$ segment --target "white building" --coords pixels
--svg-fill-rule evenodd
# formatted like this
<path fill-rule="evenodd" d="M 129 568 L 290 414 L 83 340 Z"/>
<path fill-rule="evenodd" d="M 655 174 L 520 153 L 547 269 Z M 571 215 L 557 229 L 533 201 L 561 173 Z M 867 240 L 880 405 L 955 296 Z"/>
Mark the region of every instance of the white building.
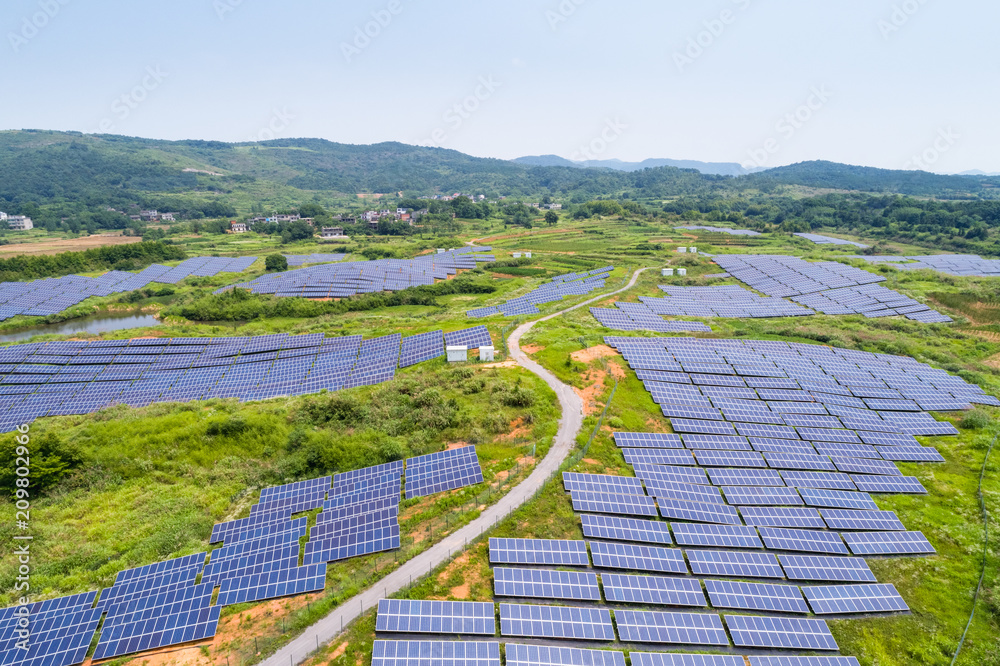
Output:
<path fill-rule="evenodd" d="M 8 219 L 8 215 L 4 212 L 0 212 L 0 221 L 7 221 Z"/>
<path fill-rule="evenodd" d="M 348 237 L 344 236 L 342 227 L 323 227 L 321 233 L 321 238 L 326 239 L 345 239 Z"/>
<path fill-rule="evenodd" d="M 7 221 L 8 225 L 11 230 L 28 230 L 33 229 L 33 223 L 30 217 L 23 216 L 8 216 Z"/>

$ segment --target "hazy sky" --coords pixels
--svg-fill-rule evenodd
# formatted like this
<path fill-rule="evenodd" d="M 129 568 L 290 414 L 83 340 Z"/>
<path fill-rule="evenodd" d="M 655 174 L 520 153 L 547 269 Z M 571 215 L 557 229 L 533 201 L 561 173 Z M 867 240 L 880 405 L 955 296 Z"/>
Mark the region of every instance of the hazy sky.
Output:
<path fill-rule="evenodd" d="M 1000 170 L 1000 125 L 997 121 L 1000 3 L 983 0 L 686 0 L 507 0 L 487 3 L 467 0 L 356 0 L 352 2 L 225 0 L 5 0 L 0 9 L 3 103 L 0 107 L 0 129 L 36 128 L 111 133 L 167 139 L 199 138 L 233 141 L 316 136 L 344 143 L 404 142 L 443 146 L 479 156 L 510 158 L 531 154 L 637 161 L 652 156 L 773 166 L 817 158 L 889 168 L 924 168 L 931 171 Z"/>

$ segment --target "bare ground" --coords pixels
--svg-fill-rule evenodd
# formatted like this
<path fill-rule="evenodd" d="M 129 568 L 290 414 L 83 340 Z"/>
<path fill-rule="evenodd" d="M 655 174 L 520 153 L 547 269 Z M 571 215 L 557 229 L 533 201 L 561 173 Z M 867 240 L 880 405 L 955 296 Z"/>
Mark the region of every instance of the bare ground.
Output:
<path fill-rule="evenodd" d="M 0 247 L 0 257 L 5 258 L 18 255 L 52 255 L 64 252 L 81 251 L 99 247 L 137 243 L 142 241 L 142 237 L 92 235 L 90 236 L 72 239 L 56 239 L 32 243 L 14 244 Z"/>

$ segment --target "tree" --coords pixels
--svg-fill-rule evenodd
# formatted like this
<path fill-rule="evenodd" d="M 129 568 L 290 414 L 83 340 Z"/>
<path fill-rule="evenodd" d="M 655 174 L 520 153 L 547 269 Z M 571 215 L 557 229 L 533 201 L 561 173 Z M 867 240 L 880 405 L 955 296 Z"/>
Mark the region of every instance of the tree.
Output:
<path fill-rule="evenodd" d="M 557 224 L 559 219 L 558 214 L 551 210 L 546 212 L 544 217 L 545 221 L 549 226 L 553 226 Z"/>
<path fill-rule="evenodd" d="M 288 268 L 288 263 L 286 258 L 280 254 L 271 254 L 266 257 L 265 264 L 266 271 L 286 271 Z"/>

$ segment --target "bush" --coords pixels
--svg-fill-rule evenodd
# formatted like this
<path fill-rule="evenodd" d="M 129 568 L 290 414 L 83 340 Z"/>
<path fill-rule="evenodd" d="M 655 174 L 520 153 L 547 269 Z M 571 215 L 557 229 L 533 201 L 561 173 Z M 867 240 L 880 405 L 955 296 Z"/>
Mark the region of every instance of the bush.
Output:
<path fill-rule="evenodd" d="M 959 424 L 962 429 L 979 430 L 987 429 L 993 426 L 994 422 L 987 412 L 981 409 L 974 409 L 963 416 Z"/>
<path fill-rule="evenodd" d="M 266 271 L 274 271 L 279 272 L 288 270 L 288 263 L 286 257 L 280 254 L 271 254 L 266 257 L 265 264 Z"/>
<path fill-rule="evenodd" d="M 29 438 L 28 448 L 29 454 L 21 458 L 29 458 L 30 465 L 23 465 L 30 469 L 29 479 L 30 483 L 29 490 L 32 496 L 43 494 L 55 486 L 70 472 L 81 465 L 83 461 L 82 454 L 74 447 L 65 443 L 54 433 L 46 433 L 36 438 Z M 3 462 L 0 466 L 0 486 L 13 492 L 16 488 L 15 483 L 19 477 L 16 472 L 19 458 L 16 454 L 19 445 L 12 434 L 4 438 L 1 447 L 3 451 Z"/>

